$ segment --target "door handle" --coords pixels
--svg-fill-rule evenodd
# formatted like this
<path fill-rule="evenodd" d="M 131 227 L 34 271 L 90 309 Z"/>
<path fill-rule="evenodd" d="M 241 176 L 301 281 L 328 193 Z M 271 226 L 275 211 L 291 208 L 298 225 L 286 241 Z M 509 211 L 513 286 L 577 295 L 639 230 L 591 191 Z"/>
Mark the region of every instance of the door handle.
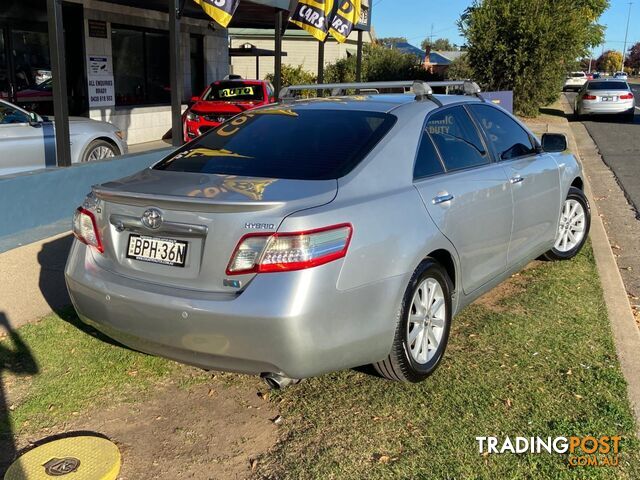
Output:
<path fill-rule="evenodd" d="M 519 175 L 515 175 L 517 176 L 511 177 L 510 182 L 512 184 L 516 184 L 521 183 L 524 179 L 525 178 Z"/>
<path fill-rule="evenodd" d="M 432 204 L 436 205 L 448 202 L 454 199 L 454 196 L 450 194 L 444 194 L 436 196 L 432 200 Z"/>

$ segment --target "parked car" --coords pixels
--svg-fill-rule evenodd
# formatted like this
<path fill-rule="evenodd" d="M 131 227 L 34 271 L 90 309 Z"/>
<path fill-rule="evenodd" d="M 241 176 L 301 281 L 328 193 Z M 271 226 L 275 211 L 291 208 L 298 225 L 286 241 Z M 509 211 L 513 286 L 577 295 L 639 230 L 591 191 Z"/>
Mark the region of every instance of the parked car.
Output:
<path fill-rule="evenodd" d="M 55 124 L 47 118 L 21 108 L 4 100 L 0 100 L 0 151 L 4 152 L 0 157 L 0 175 L 10 174 L 43 168 L 49 165 L 54 166 L 56 162 L 55 151 Z M 71 157 L 72 163 L 84 162 L 103 159 L 126 153 L 127 145 L 122 132 L 111 124 L 82 117 L 70 117 Z"/>
<path fill-rule="evenodd" d="M 187 142 L 216 127 L 228 119 L 244 111 L 275 102 L 275 94 L 274 89 L 270 82 L 261 80 L 248 80 L 232 78 L 212 83 L 201 96 L 191 98 L 193 103 L 185 113 L 183 119 L 184 142 Z"/>
<path fill-rule="evenodd" d="M 579 92 L 575 100 L 574 110 L 579 119 L 588 115 L 615 115 L 619 116 L 626 121 L 633 121 L 635 113 L 635 108 L 636 104 L 633 92 L 626 81 L 617 79 L 600 79 L 587 82 Z"/>
<path fill-rule="evenodd" d="M 587 75 L 583 72 L 573 72 L 568 75 L 567 76 L 563 87 L 563 91 L 572 90 L 579 90 L 588 80 Z"/>
<path fill-rule="evenodd" d="M 628 76 L 626 72 L 620 71 L 614 73 L 614 77 L 615 79 L 627 81 L 628 80 Z"/>
<path fill-rule="evenodd" d="M 431 374 L 443 358 L 453 317 L 463 308 L 541 255 L 552 260 L 569 260 L 582 249 L 590 227 L 590 209 L 583 190 L 583 174 L 578 160 L 566 151 L 566 138 L 560 134 L 544 134 L 541 143 L 515 116 L 476 96 L 434 95 L 428 83 L 407 83 L 415 93 L 347 96 L 297 101 L 284 97 L 282 103 L 246 112 L 173 152 L 148 169 L 126 178 L 95 187 L 74 217 L 75 240 L 64 271 L 70 295 L 80 319 L 129 347 L 206 368 L 260 374 L 273 386 L 283 386 L 297 379 L 370 363 L 387 379 L 417 382 Z M 354 89 L 388 89 L 386 82 L 343 86 Z"/>

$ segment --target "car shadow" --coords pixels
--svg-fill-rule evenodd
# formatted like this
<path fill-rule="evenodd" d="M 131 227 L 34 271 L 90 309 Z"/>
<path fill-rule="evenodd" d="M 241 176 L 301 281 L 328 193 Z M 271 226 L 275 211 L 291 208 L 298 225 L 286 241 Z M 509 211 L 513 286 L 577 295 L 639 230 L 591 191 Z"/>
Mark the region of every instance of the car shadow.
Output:
<path fill-rule="evenodd" d="M 7 337 L 0 346 L 0 374 L 6 372 L 15 375 L 25 376 L 30 375 L 36 375 L 39 371 L 37 363 L 28 346 L 11 326 L 8 317 L 0 311 L 0 334 Z M 18 455 L 10 412 L 10 406 L 8 396 L 1 379 L 6 376 L 0 375 L 0 475 L 4 476 L 5 472 Z M 12 478 L 22 478 L 21 472 L 16 472 L 17 476 Z"/>

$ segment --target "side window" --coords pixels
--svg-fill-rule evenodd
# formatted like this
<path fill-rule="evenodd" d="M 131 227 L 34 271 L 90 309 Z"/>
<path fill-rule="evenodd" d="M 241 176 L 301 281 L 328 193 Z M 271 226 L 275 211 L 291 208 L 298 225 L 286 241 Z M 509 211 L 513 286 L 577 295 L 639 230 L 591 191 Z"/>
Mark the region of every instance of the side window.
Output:
<path fill-rule="evenodd" d="M 484 147 L 477 129 L 473 122 L 463 107 L 457 106 L 438 112 L 431 116 L 427 124 L 427 130 L 441 155 L 447 171 L 463 169 L 490 163 L 490 158 Z"/>
<path fill-rule="evenodd" d="M 422 136 L 414 168 L 414 179 L 418 179 L 438 174 L 444 172 L 444 169 L 433 144 L 426 130 Z"/>
<path fill-rule="evenodd" d="M 29 123 L 29 116 L 21 111 L 14 108 L 6 104 L 0 103 L 0 124 L 4 125 L 8 124 L 25 123 Z"/>
<path fill-rule="evenodd" d="M 497 108 L 486 105 L 471 105 L 470 109 L 485 132 L 488 140 L 497 158 L 501 161 L 508 160 L 532 154 L 536 151 L 529 135 L 518 123 Z"/>

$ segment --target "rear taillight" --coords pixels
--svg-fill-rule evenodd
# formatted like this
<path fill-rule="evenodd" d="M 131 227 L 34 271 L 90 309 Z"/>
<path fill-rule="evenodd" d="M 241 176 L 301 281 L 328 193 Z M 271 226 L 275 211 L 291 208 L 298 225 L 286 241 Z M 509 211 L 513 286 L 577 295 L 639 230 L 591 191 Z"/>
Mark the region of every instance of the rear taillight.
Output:
<path fill-rule="evenodd" d="M 632 92 L 630 92 L 626 94 L 620 96 L 619 99 L 626 100 L 633 99 L 634 97 Z"/>
<path fill-rule="evenodd" d="M 226 271 L 227 275 L 235 275 L 253 273 L 280 272 L 304 269 L 322 265 L 345 256 L 352 236 L 352 226 L 348 224 L 341 224 L 319 229 L 299 232 L 264 234 L 266 233 L 248 234 L 242 238 L 234 251 Z"/>
<path fill-rule="evenodd" d="M 98 230 L 95 215 L 90 211 L 80 206 L 76 211 L 73 220 L 73 234 L 79 241 L 95 248 L 102 254 L 104 250 Z"/>
<path fill-rule="evenodd" d="M 598 98 L 594 95 L 586 94 L 583 96 L 583 100 L 595 100 Z"/>

